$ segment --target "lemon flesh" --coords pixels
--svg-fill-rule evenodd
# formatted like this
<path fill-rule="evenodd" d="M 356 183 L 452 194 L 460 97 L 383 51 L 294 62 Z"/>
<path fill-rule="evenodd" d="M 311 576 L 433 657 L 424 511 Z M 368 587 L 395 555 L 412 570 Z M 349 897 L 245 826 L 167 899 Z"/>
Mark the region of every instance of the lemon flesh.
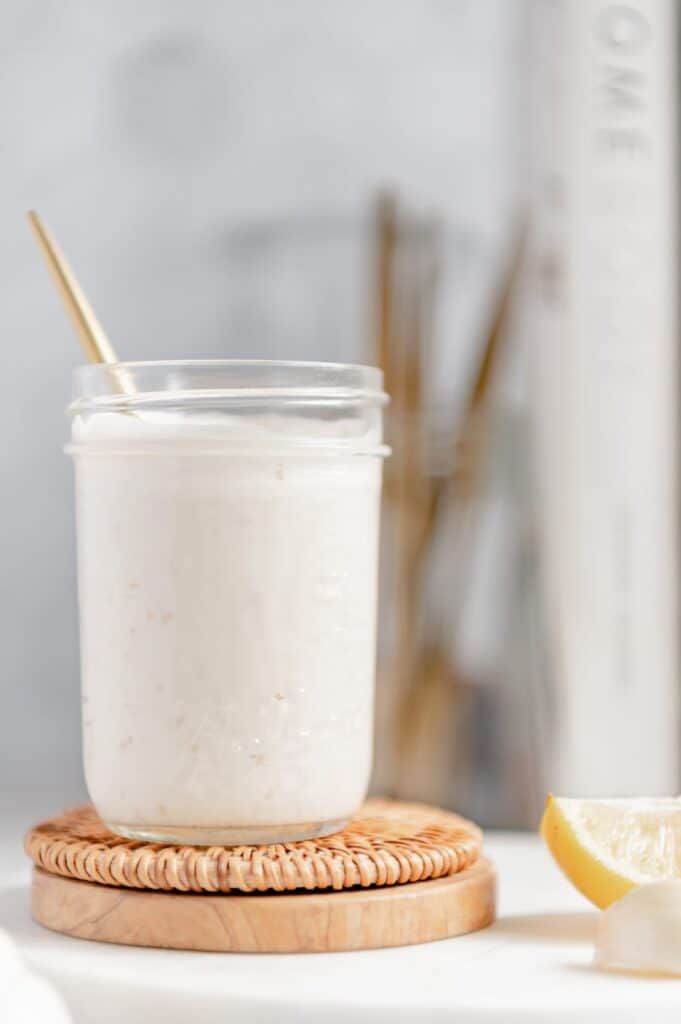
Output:
<path fill-rule="evenodd" d="M 540 827 L 540 833 L 560 868 L 578 890 L 600 909 L 607 908 L 634 887 L 651 882 L 681 878 L 681 798 L 652 798 L 585 800 L 549 796 Z"/>

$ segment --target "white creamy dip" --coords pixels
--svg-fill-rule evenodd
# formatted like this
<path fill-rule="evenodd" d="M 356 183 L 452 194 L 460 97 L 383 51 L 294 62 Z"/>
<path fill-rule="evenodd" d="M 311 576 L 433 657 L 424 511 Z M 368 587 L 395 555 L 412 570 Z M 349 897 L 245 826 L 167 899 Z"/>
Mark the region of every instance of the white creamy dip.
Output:
<path fill-rule="evenodd" d="M 382 461 L 378 455 L 314 446 L 344 432 L 318 419 L 303 422 L 311 444 L 299 447 L 273 426 L 215 414 L 185 419 L 174 413 L 102 412 L 73 419 L 73 449 L 76 465 L 85 768 L 88 788 L 100 815 L 114 830 L 133 836 L 212 843 L 289 839 L 331 831 L 355 812 L 365 795 L 371 766 L 379 503 Z"/>

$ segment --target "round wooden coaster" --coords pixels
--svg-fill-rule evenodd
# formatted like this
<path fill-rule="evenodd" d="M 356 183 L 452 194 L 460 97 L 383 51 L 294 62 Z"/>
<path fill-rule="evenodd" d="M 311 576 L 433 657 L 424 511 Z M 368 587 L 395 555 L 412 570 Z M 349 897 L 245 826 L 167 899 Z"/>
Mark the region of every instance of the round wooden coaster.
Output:
<path fill-rule="evenodd" d="M 296 953 L 347 951 L 422 943 L 473 932 L 493 922 L 495 911 L 495 871 L 487 861 L 481 859 L 470 868 L 445 878 L 399 886 L 338 892 L 291 893 L 262 895 L 152 892 L 105 886 L 66 878 L 35 867 L 32 886 L 32 911 L 34 919 L 48 928 L 75 937 L 119 944 L 213 952 Z"/>
<path fill-rule="evenodd" d="M 206 893 L 252 892 L 276 892 L 380 887 L 440 878 L 464 871 L 478 860 L 483 836 L 477 826 L 451 813 L 423 805 L 377 800 L 368 801 L 350 825 L 338 834 L 309 841 L 263 846 L 216 847 L 171 846 L 128 840 L 108 832 L 90 805 L 62 813 L 32 828 L 26 836 L 25 850 L 37 866 L 52 874 L 89 883 L 137 889 Z"/>

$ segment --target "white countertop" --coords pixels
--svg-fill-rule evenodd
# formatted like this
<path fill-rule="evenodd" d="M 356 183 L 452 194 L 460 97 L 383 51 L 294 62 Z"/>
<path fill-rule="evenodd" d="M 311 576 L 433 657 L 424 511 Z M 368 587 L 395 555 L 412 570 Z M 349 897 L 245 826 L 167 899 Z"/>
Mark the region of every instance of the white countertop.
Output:
<path fill-rule="evenodd" d="M 25 813 L 0 832 L 0 925 L 10 932 L 33 967 L 52 981 L 65 997 L 76 1024 L 187 1024 L 259 1024 L 318 1021 L 323 1013 L 324 1024 L 351 1021 L 397 1023 L 405 1021 L 523 1024 L 528 1022 L 662 1024 L 681 1019 L 681 981 L 622 976 L 600 972 L 590 967 L 596 913 L 564 880 L 535 836 L 494 833 L 488 837 L 487 852 L 498 866 L 500 881 L 499 918 L 495 925 L 476 934 L 421 946 L 351 953 L 296 956 L 188 953 L 107 946 L 53 934 L 32 922 L 28 909 L 29 866 L 21 854 L 21 834 L 27 822 Z"/>

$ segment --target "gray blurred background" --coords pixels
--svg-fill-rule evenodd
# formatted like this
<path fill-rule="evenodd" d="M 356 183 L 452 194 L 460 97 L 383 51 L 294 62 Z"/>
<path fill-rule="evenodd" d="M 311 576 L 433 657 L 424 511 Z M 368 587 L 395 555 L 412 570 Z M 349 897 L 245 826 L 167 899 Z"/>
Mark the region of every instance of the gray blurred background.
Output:
<path fill-rule="evenodd" d="M 4 358 L 2 473 L 4 504 L 1 640 L 5 697 L 0 725 L 0 772 L 7 787 L 58 789 L 61 804 L 81 796 L 76 593 L 71 465 L 61 450 L 68 430 L 64 412 L 79 351 L 27 227 L 24 212 L 36 206 L 58 236 L 123 359 L 224 356 L 339 359 L 362 358 L 360 332 L 367 313 L 360 281 L 348 280 L 333 298 L 344 315 L 324 318 L 323 295 L 309 295 L 318 314 L 297 333 L 285 286 L 291 257 L 314 264 L 323 237 L 360 238 L 372 198 L 380 187 L 391 186 L 418 213 L 437 216 L 461 243 L 464 257 L 448 345 L 464 353 L 497 264 L 522 178 L 522 93 L 523 33 L 517 5 L 500 0 L 372 0 L 341 4 L 331 0 L 156 0 L 61 0 L 4 0 L 0 13 L 0 181 L 0 321 Z M 341 256 L 340 276 L 360 273 L 359 261 Z"/>

